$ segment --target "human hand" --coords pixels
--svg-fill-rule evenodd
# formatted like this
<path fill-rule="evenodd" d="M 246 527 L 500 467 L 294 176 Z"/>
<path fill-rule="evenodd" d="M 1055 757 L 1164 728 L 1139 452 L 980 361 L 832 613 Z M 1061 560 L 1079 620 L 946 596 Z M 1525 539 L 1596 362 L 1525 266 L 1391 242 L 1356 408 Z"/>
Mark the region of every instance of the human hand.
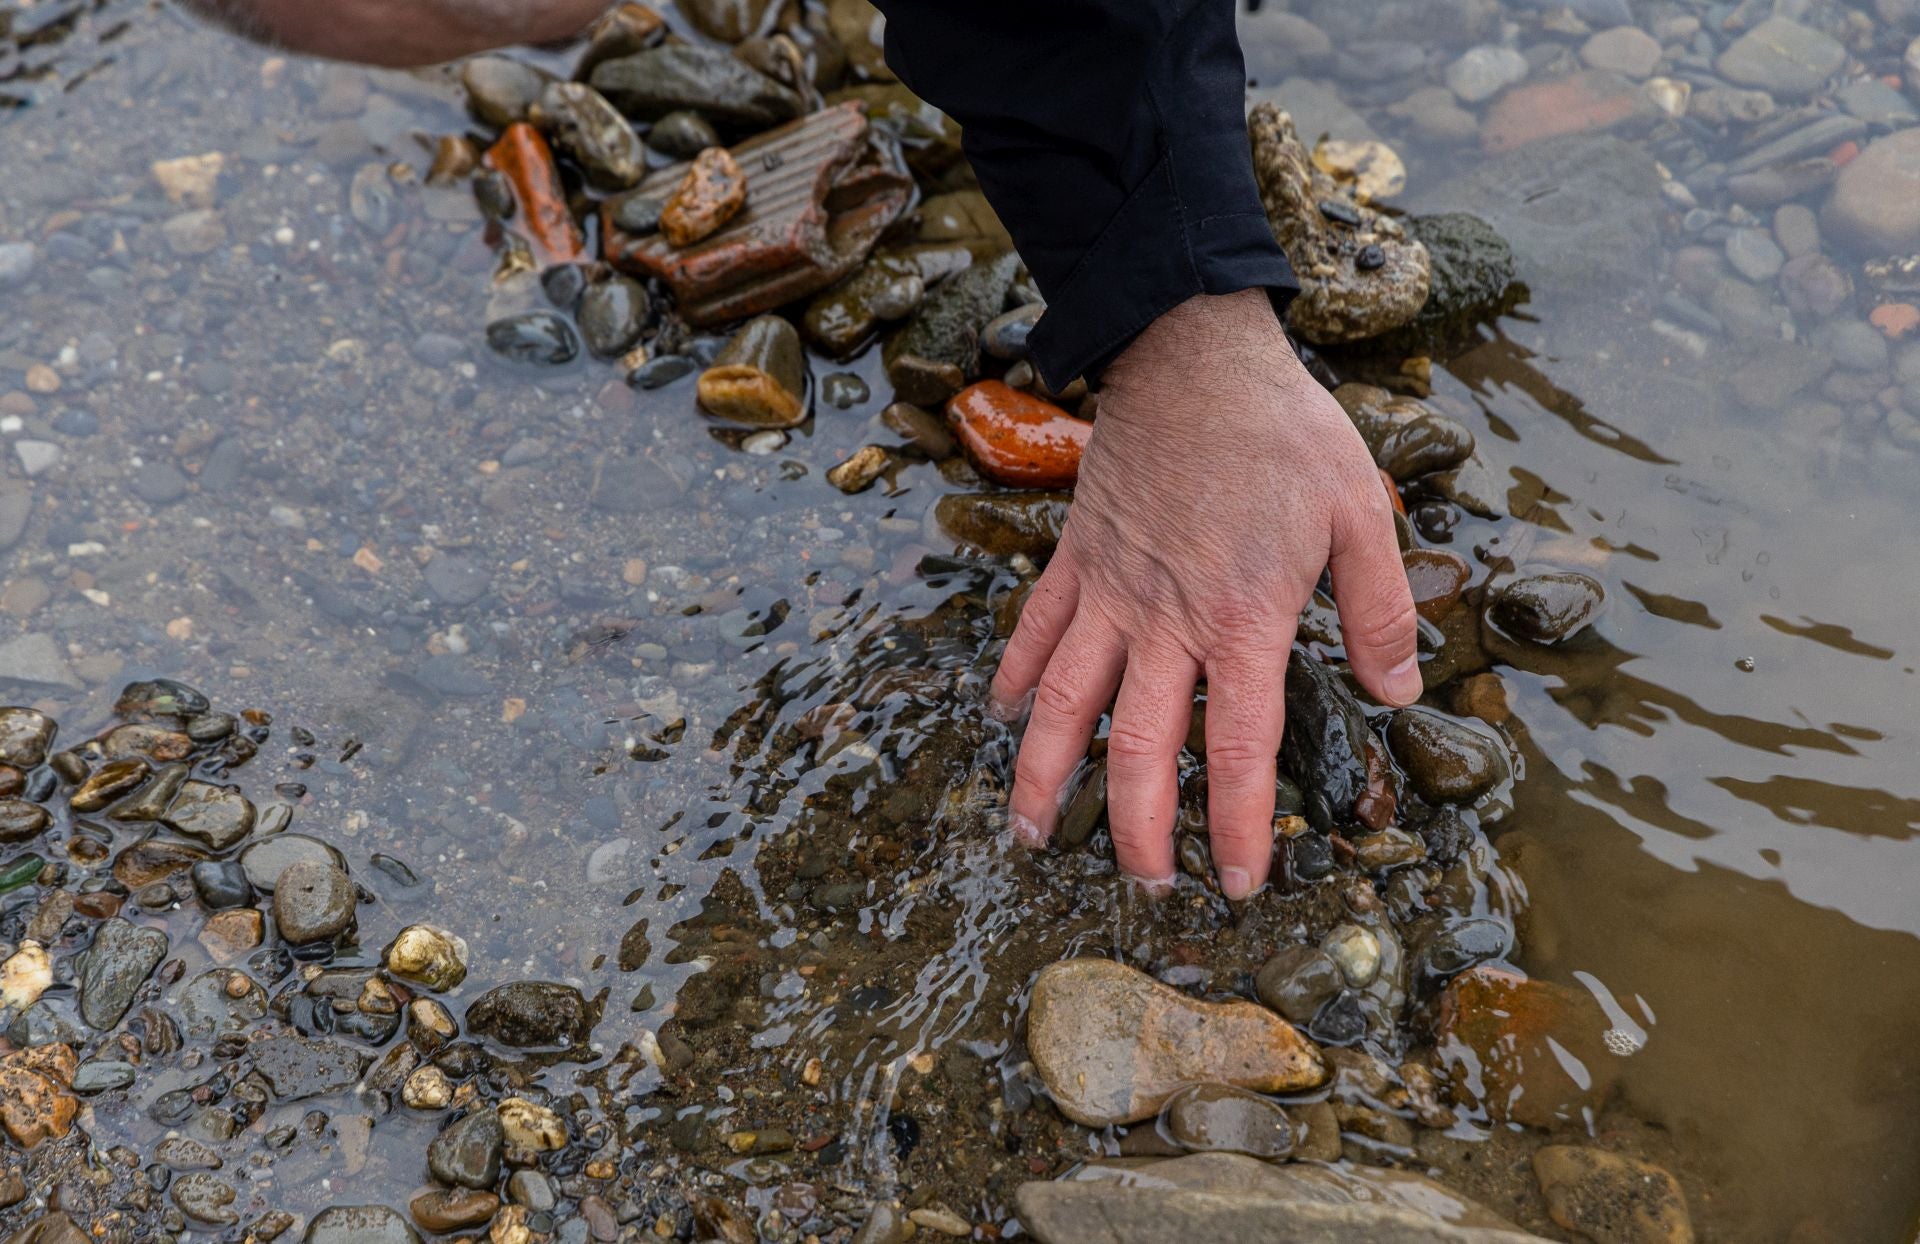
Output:
<path fill-rule="evenodd" d="M 1362 685 L 1382 702 L 1405 706 L 1420 695 L 1415 612 L 1395 537 L 1389 500 L 1368 450 L 1341 408 L 1298 362 L 1263 290 L 1196 297 L 1161 316 L 1109 367 L 1062 541 L 1027 601 L 991 687 L 995 715 L 1012 721 L 1032 701 L 1011 798 L 1012 823 L 1022 842 L 1041 846 L 1056 828 L 1062 788 L 1084 756 L 1101 713 L 1114 705 L 1106 752 L 1109 824 L 1120 867 L 1154 885 L 1173 880 L 1178 753 L 1187 735 L 1196 678 L 1207 680 L 1206 734 L 1210 841 L 1223 893 L 1241 899 L 1265 883 L 1272 862 L 1276 761 L 1284 720 L 1284 675 L 1299 615 L 1329 563 L 1349 662 Z"/>

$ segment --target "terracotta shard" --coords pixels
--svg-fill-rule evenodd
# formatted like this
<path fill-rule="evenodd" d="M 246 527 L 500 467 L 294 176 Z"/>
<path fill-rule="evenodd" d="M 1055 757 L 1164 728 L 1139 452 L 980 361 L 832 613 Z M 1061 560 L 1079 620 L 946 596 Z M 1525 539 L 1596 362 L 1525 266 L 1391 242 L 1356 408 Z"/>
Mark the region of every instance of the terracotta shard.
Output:
<path fill-rule="evenodd" d="M 758 314 L 825 288 L 861 263 L 886 228 L 914 205 L 917 192 L 894 141 L 871 128 L 860 104 L 851 100 L 746 140 L 729 151 L 751 185 L 748 203 L 724 227 L 690 246 L 676 247 L 662 234 L 633 235 L 617 226 L 617 199 L 602 206 L 606 259 L 617 268 L 663 280 L 672 290 L 682 315 L 692 324 L 703 326 Z M 690 165 L 681 163 L 656 171 L 630 194 L 665 201 L 686 176 Z"/>

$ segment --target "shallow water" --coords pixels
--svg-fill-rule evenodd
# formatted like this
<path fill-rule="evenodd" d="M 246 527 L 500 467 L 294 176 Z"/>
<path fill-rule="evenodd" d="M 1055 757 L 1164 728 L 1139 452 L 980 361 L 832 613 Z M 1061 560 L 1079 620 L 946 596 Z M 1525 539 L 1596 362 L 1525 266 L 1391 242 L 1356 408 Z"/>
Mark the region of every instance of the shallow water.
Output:
<path fill-rule="evenodd" d="M 1093 861 L 1012 857 L 968 784 L 995 779 L 1007 751 L 974 709 L 992 635 L 984 603 L 1014 580 L 991 567 L 925 576 L 922 558 L 949 551 L 925 516 L 947 485 L 925 464 L 854 498 L 832 490 L 822 472 L 873 435 L 886 387 L 869 355 L 870 401 L 819 416 L 779 452 L 751 455 L 701 421 L 688 385 L 629 391 L 605 365 L 513 372 L 481 356 L 491 256 L 465 191 L 399 187 L 393 227 L 375 236 L 347 214 L 348 180 L 375 159 L 425 171 L 432 137 L 465 125 L 445 76 L 369 73 L 272 55 L 156 7 L 40 5 L 11 9 L 16 25 L 62 12 L 0 82 L 0 239 L 42 243 L 31 280 L 0 295 L 0 393 L 20 393 L 6 436 L 58 445 L 60 460 L 33 479 L 33 520 L 5 559 L 0 635 L 53 634 L 91 689 L 47 696 L 71 737 L 103 717 L 120 682 L 148 671 L 192 681 L 227 709 L 256 705 L 319 739 L 264 752 L 248 781 L 306 784 L 296 825 L 338 841 L 381 900 L 359 918 L 369 949 L 417 918 L 456 929 L 475 951 L 467 996 L 500 979 L 564 979 L 606 999 L 598 1065 L 546 1072 L 631 1129 L 699 1105 L 722 1131 L 753 1127 L 814 1057 L 826 1064 L 816 1116 L 847 1153 L 840 1178 L 863 1196 L 883 1195 L 913 1148 L 899 1123 L 987 1148 L 982 1128 L 918 1088 L 926 1056 L 1000 1059 L 1030 970 L 1078 947 L 1127 944 L 1152 923 Z M 1491 339 L 1433 374 L 1435 401 L 1469 421 L 1524 522 L 1457 527 L 1455 550 L 1588 569 L 1612 597 L 1596 643 L 1507 666 L 1525 772 L 1497 846 L 1525 883 L 1524 964 L 1531 973 L 1590 985 L 1646 1043 L 1623 1064 L 1626 1109 L 1666 1131 L 1704 1237 L 1729 1240 L 1907 1239 L 1920 1201 L 1920 1085 L 1904 1069 L 1920 1006 L 1920 912 L 1910 900 L 1920 793 L 1913 769 L 1912 453 L 1874 428 L 1746 407 L 1729 388 L 1747 353 L 1713 337 L 1698 358 L 1655 324 L 1665 277 L 1600 289 L 1545 287 Z M 368 1158 L 283 1160 L 250 1196 L 295 1210 L 344 1194 L 397 1203 L 415 1187 L 432 1123 L 395 1114 L 373 1124 Z M 700 1100 L 639 1096 L 655 1073 L 618 1053 L 681 1006 L 688 980 L 723 1010 L 737 991 L 756 1020 Z M 175 215 L 146 171 L 154 158 L 224 152 L 218 211 L 226 237 L 200 256 L 173 255 L 157 224 Z M 1337 85 L 1408 160 L 1410 202 L 1480 156 L 1420 139 L 1384 110 L 1379 82 Z M 826 937 L 789 888 L 821 867 L 865 887 Z M 407 859 L 426 884 L 398 888 L 364 866 L 376 850 Z M 173 463 L 192 481 L 179 501 L 160 496 L 153 463 Z M 465 343 L 456 361 L 421 361 L 426 332 Z M 894 833 L 952 784 L 931 833 Z M 34 363 L 57 364 L 59 391 L 23 396 Z M 468 563 L 451 584 L 422 576 L 436 555 Z M 153 1136 L 133 1102 L 108 1127 Z M 771 1187 L 745 1158 L 725 1169 Z"/>

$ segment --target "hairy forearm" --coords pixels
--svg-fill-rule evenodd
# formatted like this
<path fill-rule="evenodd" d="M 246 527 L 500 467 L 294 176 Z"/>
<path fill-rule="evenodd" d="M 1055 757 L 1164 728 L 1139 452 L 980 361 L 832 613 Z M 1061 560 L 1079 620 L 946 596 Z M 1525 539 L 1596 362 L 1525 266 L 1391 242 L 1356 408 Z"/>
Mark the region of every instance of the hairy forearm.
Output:
<path fill-rule="evenodd" d="M 579 32 L 606 7 L 607 0 L 329 0 L 185 0 L 188 7 L 247 37 L 297 51 L 337 59 L 397 67 L 431 64 L 494 47 L 564 38 Z"/>

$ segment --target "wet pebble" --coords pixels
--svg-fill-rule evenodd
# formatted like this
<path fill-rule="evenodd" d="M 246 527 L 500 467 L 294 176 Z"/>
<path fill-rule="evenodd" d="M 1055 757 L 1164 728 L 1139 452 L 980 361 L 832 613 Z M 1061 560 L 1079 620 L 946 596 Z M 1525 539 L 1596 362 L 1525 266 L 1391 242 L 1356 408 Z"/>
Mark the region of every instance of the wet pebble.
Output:
<path fill-rule="evenodd" d="M 153 505 L 165 505 L 179 500 L 187 493 L 188 481 L 185 475 L 171 463 L 161 460 L 149 460 L 136 470 L 130 482 L 130 486 L 135 495 Z"/>
<path fill-rule="evenodd" d="M 1334 929 L 1323 942 L 1322 948 L 1338 967 L 1347 987 L 1364 990 L 1379 975 L 1382 957 L 1380 940 L 1372 931 L 1356 924 L 1346 924 Z"/>
<path fill-rule="evenodd" d="M 309 861 L 345 870 L 346 858 L 329 844 L 307 835 L 296 833 L 281 833 L 255 841 L 240 855 L 240 863 L 250 884 L 262 892 L 273 892 L 282 874 L 297 863 Z"/>
<path fill-rule="evenodd" d="M 469 1030 L 514 1048 L 571 1045 L 585 1039 L 593 1021 L 586 1000 L 573 987 L 553 982 L 521 981 L 498 986 L 475 1000 L 466 1013 Z"/>
<path fill-rule="evenodd" d="M 928 411 L 908 403 L 896 402 L 888 405 L 881 413 L 881 421 L 890 430 L 901 436 L 930 459 L 937 462 L 950 456 L 954 448 L 952 436 L 943 423 Z"/>
<path fill-rule="evenodd" d="M 547 365 L 558 365 L 572 361 L 579 354 L 579 344 L 574 328 L 562 316 L 546 311 L 528 311 L 494 320 L 487 325 L 485 332 L 489 347 L 497 354 L 515 363 Z"/>
<path fill-rule="evenodd" d="M 490 1189 L 498 1179 L 505 1145 L 505 1136 L 497 1113 L 492 1109 L 483 1109 L 467 1115 L 447 1127 L 430 1143 L 427 1153 L 428 1169 L 434 1178 L 445 1184 L 475 1189 Z"/>
<path fill-rule="evenodd" d="M 39 835 L 51 824 L 50 814 L 44 809 L 22 799 L 0 799 L 0 842 L 11 843 L 25 842 Z"/>
<path fill-rule="evenodd" d="M 214 851 L 226 850 L 244 839 L 254 826 L 256 815 L 253 805 L 235 788 L 198 781 L 185 781 L 165 812 L 164 821 L 178 833 L 194 839 Z"/>
<path fill-rule="evenodd" d="M 646 144 L 656 151 L 677 160 L 690 160 L 706 149 L 720 145 L 721 138 L 712 125 L 698 113 L 690 110 L 677 110 L 667 114 L 654 123 L 647 135 Z"/>
<path fill-rule="evenodd" d="M 1395 761 L 1405 770 L 1410 785 L 1422 798 L 1434 803 L 1471 803 L 1507 778 L 1511 769 L 1504 749 L 1497 740 L 1473 727 L 1429 710 L 1404 708 L 1394 714 L 1386 736 Z"/>
<path fill-rule="evenodd" d="M 492 1218 L 499 1207 L 499 1198 L 488 1190 L 462 1189 L 434 1189 L 417 1195 L 409 1204 L 409 1212 L 420 1227 L 437 1235 L 482 1225 Z"/>
<path fill-rule="evenodd" d="M 422 1244 L 419 1235 L 400 1213 L 386 1206 L 367 1206 L 335 1205 L 319 1211 L 310 1222 L 303 1238 L 303 1244 Z"/>
<path fill-rule="evenodd" d="M 464 940 L 441 928 L 426 924 L 413 924 L 402 930 L 388 951 L 386 959 L 388 970 L 396 976 L 437 992 L 454 988 L 464 980 L 467 971 L 468 949 Z"/>
<path fill-rule="evenodd" d="M 645 287 L 630 278 L 616 274 L 589 286 L 581 298 L 577 314 L 581 336 L 590 352 L 600 357 L 616 357 L 626 352 L 638 341 L 650 313 L 650 301 Z"/>
<path fill-rule="evenodd" d="M 844 410 L 867 401 L 870 395 L 868 384 L 858 374 L 842 371 L 828 374 L 820 379 L 820 397 L 834 408 Z"/>
<path fill-rule="evenodd" d="M 663 355 L 652 358 L 629 374 L 629 383 L 642 390 L 651 390 L 664 387 L 693 373 L 699 366 L 692 358 L 683 355 Z"/>
<path fill-rule="evenodd" d="M 111 1029 L 131 1006 L 138 989 L 166 955 L 170 941 L 162 930 L 135 925 L 117 916 L 101 924 L 88 951 L 80 977 L 80 1013 L 89 1025 L 99 1029 Z"/>
<path fill-rule="evenodd" d="M 344 871 L 329 862 L 308 858 L 293 863 L 275 880 L 273 910 L 275 926 L 282 938 L 290 944 L 298 945 L 331 939 L 346 931 L 354 923 L 356 898 L 353 884 Z"/>
<path fill-rule="evenodd" d="M 1009 361 L 1024 359 L 1028 356 L 1028 338 L 1046 308 L 1039 304 L 1028 304 L 1002 314 L 989 321 L 981 331 L 981 346 L 991 356 Z"/>
<path fill-rule="evenodd" d="M 195 1221 L 212 1226 L 226 1226 L 239 1222 L 239 1214 L 231 1208 L 238 1194 L 232 1185 L 207 1172 L 189 1172 L 175 1179 L 169 1187 L 170 1196 L 183 1213 Z"/>
<path fill-rule="evenodd" d="M 1449 921 L 1421 946 L 1415 957 L 1415 971 L 1430 981 L 1442 980 L 1485 962 L 1503 957 L 1512 947 L 1512 930 L 1504 921 L 1492 916 L 1468 916 Z"/>
<path fill-rule="evenodd" d="M 1575 571 L 1552 571 L 1520 576 L 1500 585 L 1491 595 L 1487 611 L 1489 619 L 1504 632 L 1517 638 L 1543 644 L 1564 642 L 1586 628 L 1600 613 L 1605 601 L 1605 590 L 1594 577 Z"/>
<path fill-rule="evenodd" d="M 469 107 L 479 119 L 496 128 L 503 128 L 515 122 L 525 121 L 549 79 L 547 74 L 531 66 L 503 56 L 479 56 L 468 59 L 461 66 L 460 74 Z"/>
<path fill-rule="evenodd" d="M 1290 1156 L 1297 1140 L 1294 1125 L 1281 1105 L 1253 1093 L 1225 1085 L 1201 1084 L 1184 1089 L 1168 1102 L 1162 1117 L 1168 1134 L 1187 1150 L 1242 1153 L 1261 1159 L 1276 1160 Z"/>
<path fill-rule="evenodd" d="M 1310 946 L 1293 946 L 1282 949 L 1267 960 L 1255 976 L 1255 993 L 1261 1002 L 1296 1024 L 1308 1023 L 1322 1006 L 1341 989 L 1343 978 L 1339 964 L 1322 949 Z"/>

